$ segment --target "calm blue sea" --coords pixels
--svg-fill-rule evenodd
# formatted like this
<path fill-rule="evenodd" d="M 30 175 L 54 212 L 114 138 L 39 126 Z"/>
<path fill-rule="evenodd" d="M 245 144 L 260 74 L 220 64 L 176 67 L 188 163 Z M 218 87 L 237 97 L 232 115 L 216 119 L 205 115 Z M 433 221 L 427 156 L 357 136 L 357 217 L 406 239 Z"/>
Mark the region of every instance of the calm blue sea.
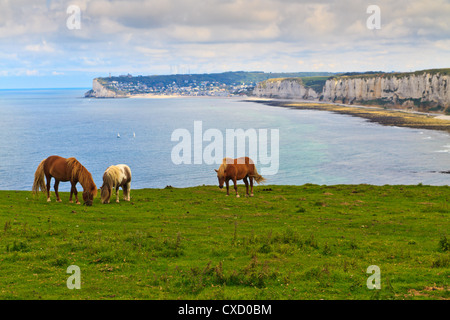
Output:
<path fill-rule="evenodd" d="M 323 184 L 412 184 L 449 185 L 450 175 L 438 172 L 450 170 L 450 136 L 446 133 L 434 131 L 381 126 L 359 118 L 322 111 L 307 111 L 287 109 L 246 102 L 233 98 L 115 99 L 86 99 L 82 97 L 87 89 L 0 90 L 0 189 L 31 190 L 35 170 L 41 160 L 51 155 L 77 158 L 92 174 L 97 185 L 101 186 L 103 173 L 110 164 L 126 163 L 131 167 L 133 176 L 132 188 L 162 188 L 168 185 L 179 187 L 216 184 L 215 165 L 200 164 L 176 165 L 171 161 L 171 150 L 178 142 L 171 141 L 172 132 L 180 127 L 194 133 L 194 121 L 202 121 L 203 132 L 210 128 L 219 129 L 225 135 L 227 129 L 279 129 L 279 169 L 277 174 L 266 177 L 270 184 L 302 185 L 306 183 Z M 64 191 L 70 190 L 68 182 L 59 186 Z"/>

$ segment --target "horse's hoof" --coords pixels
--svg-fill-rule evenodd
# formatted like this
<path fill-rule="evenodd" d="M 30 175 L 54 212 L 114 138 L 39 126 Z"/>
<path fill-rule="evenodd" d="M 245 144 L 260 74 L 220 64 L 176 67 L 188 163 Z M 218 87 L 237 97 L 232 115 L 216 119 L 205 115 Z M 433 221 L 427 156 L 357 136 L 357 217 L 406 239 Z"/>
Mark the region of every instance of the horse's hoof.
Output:
<path fill-rule="evenodd" d="M 77 205 L 81 205 L 81 203 L 80 202 L 76 202 Z"/>
<path fill-rule="evenodd" d="M 59 199 L 59 200 L 56 201 L 60 203 L 63 201 Z"/>
<path fill-rule="evenodd" d="M 48 200 L 47 198 L 47 202 L 51 202 L 51 201 L 50 197 Z"/>
<path fill-rule="evenodd" d="M 69 201 L 69 203 L 73 203 L 73 201 Z"/>
<path fill-rule="evenodd" d="M 119 200 L 116 200 L 116 203 L 119 203 Z"/>
<path fill-rule="evenodd" d="M 253 192 L 251 195 L 250 193 L 250 197 L 253 197 L 254 196 Z"/>
<path fill-rule="evenodd" d="M 228 197 L 230 195 L 227 194 L 226 196 Z"/>
<path fill-rule="evenodd" d="M 240 198 L 240 195 L 236 195 L 237 198 Z"/>

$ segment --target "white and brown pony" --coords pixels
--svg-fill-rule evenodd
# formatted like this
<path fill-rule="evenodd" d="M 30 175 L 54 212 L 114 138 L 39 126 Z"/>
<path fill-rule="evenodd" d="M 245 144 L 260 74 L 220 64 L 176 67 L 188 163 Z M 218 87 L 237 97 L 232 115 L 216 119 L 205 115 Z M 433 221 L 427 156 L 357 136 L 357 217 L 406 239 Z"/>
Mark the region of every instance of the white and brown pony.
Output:
<path fill-rule="evenodd" d="M 234 188 L 236 193 L 236 197 L 240 197 L 237 190 L 237 180 L 243 180 L 246 186 L 246 196 L 250 195 L 249 194 L 249 189 L 248 185 L 250 180 L 251 191 L 250 196 L 253 197 L 253 178 L 258 184 L 267 180 L 260 175 L 259 175 L 253 162 L 250 158 L 246 157 L 242 157 L 236 159 L 224 158 L 218 170 L 216 170 L 219 183 L 219 188 L 223 189 L 223 185 L 225 182 L 227 189 L 227 197 L 229 194 L 229 180 L 232 180 L 234 184 Z"/>
<path fill-rule="evenodd" d="M 119 203 L 119 187 L 122 187 L 125 201 L 130 201 L 131 181 L 131 170 L 127 165 L 123 164 L 113 165 L 107 168 L 103 176 L 103 184 L 101 188 L 101 203 L 105 204 L 109 203 L 112 193 L 112 189 L 115 188 L 116 192 L 116 202 Z"/>
<path fill-rule="evenodd" d="M 41 161 L 35 173 L 35 177 L 32 189 L 35 194 L 40 190 L 43 191 L 46 189 L 47 195 L 47 201 L 50 202 L 50 183 L 52 176 L 55 180 L 54 186 L 57 202 L 61 202 L 58 191 L 58 188 L 60 181 L 66 182 L 71 181 L 71 189 L 69 201 L 72 204 L 72 195 L 75 193 L 76 203 L 81 204 L 78 200 L 76 185 L 79 181 L 83 188 L 83 200 L 86 205 L 91 206 L 98 191 L 91 174 L 76 158 L 64 158 L 57 156 L 51 156 Z M 47 182 L 45 185 L 44 176 Z"/>

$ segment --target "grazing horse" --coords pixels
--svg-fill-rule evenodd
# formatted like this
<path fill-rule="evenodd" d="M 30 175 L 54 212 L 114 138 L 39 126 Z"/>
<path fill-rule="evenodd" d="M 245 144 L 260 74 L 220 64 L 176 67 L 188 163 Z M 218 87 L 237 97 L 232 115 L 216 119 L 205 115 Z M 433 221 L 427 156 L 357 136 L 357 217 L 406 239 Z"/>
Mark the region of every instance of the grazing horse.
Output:
<path fill-rule="evenodd" d="M 56 194 L 57 202 L 61 202 L 58 191 L 59 182 L 62 181 L 64 182 L 71 181 L 71 189 L 69 202 L 73 204 L 72 195 L 75 194 L 76 203 L 81 204 L 78 200 L 78 192 L 75 185 L 79 182 L 82 186 L 84 190 L 83 195 L 84 204 L 91 206 L 95 197 L 97 194 L 97 188 L 93 180 L 90 172 L 75 158 L 64 158 L 57 156 L 51 156 L 46 159 L 42 160 L 36 171 L 32 189 L 35 194 L 40 190 L 44 191 L 46 187 L 47 195 L 47 202 L 50 202 L 50 183 L 52 176 L 55 180 L 54 189 Z M 47 183 L 45 186 L 44 177 L 46 178 Z"/>
<path fill-rule="evenodd" d="M 125 201 L 130 201 L 131 181 L 131 170 L 127 165 L 123 164 L 113 165 L 107 168 L 103 176 L 103 184 L 101 188 L 101 203 L 105 204 L 109 203 L 112 192 L 112 188 L 115 188 L 116 192 L 116 202 L 119 203 L 119 187 L 122 187 Z"/>
<path fill-rule="evenodd" d="M 225 158 L 224 157 L 223 161 L 218 170 L 216 169 L 218 179 L 219 183 L 219 188 L 223 188 L 224 181 L 226 183 L 227 191 L 227 197 L 229 194 L 229 180 L 231 179 L 234 184 L 234 188 L 236 193 L 236 197 L 240 197 L 237 190 L 237 180 L 243 180 L 246 186 L 246 196 L 249 196 L 248 179 L 250 180 L 251 191 L 250 196 L 253 197 L 253 178 L 258 184 L 266 180 L 260 175 L 259 175 L 253 162 L 250 158 L 246 157 L 237 158 L 237 159 Z"/>

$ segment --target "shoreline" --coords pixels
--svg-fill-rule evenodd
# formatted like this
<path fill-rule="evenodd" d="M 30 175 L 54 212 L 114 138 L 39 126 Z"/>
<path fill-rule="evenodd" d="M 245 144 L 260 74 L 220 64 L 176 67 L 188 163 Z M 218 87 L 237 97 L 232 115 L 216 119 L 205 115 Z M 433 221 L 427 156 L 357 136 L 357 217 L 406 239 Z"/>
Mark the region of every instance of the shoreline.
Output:
<path fill-rule="evenodd" d="M 188 98 L 202 98 L 227 99 L 241 99 L 244 97 L 238 96 L 214 96 L 202 95 L 198 96 L 182 95 L 162 95 L 154 94 L 148 93 L 150 94 L 138 94 L 126 96 L 126 98 L 137 99 L 167 99 Z M 243 98 L 247 98 L 249 97 L 245 97 Z"/>
<path fill-rule="evenodd" d="M 356 105 L 336 104 L 325 102 L 305 100 L 288 100 L 265 98 L 258 98 L 254 99 L 250 97 L 242 101 L 265 104 L 270 106 L 288 108 L 302 110 L 313 110 L 326 111 L 363 118 L 382 125 L 404 127 L 419 129 L 423 129 L 443 131 L 450 133 L 450 116 L 439 114 L 427 113 L 397 109 L 385 109 L 381 107 Z"/>

